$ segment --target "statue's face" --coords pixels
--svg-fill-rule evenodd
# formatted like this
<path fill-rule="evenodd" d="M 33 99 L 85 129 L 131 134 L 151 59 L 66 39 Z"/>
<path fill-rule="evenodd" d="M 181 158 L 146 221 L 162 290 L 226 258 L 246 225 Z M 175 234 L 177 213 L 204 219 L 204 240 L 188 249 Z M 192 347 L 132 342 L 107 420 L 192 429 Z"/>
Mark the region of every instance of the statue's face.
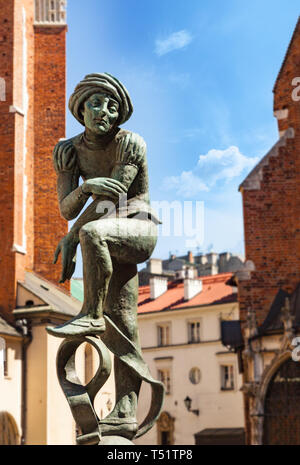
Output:
<path fill-rule="evenodd" d="M 113 97 L 108 94 L 102 93 L 97 93 L 92 95 L 85 101 L 83 110 L 82 112 L 84 120 L 85 127 L 92 131 L 96 135 L 104 135 L 110 131 L 113 127 L 117 120 L 119 116 L 119 104 Z"/>

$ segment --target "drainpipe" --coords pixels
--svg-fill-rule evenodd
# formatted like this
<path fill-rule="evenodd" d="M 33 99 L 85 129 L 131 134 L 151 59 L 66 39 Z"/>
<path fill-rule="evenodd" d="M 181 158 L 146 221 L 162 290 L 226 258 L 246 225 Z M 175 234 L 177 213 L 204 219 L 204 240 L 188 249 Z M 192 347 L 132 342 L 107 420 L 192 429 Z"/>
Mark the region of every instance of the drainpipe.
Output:
<path fill-rule="evenodd" d="M 21 405 L 21 428 L 22 432 L 21 441 L 21 445 L 26 445 L 26 431 L 27 409 L 27 349 L 32 340 L 31 328 L 29 326 L 28 319 L 16 320 L 16 326 L 20 328 L 22 332 L 23 336 L 22 347 L 22 379 L 21 384 L 22 382 Z"/>

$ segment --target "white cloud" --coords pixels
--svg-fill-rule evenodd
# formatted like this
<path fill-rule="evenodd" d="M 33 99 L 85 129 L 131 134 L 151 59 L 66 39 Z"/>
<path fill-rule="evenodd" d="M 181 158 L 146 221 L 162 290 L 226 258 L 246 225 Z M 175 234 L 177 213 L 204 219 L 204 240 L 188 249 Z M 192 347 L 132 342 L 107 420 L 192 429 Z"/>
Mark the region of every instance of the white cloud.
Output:
<path fill-rule="evenodd" d="M 167 38 L 163 40 L 157 39 L 155 43 L 155 51 L 157 55 L 161 56 L 175 50 L 184 48 L 187 45 L 192 41 L 192 36 L 188 31 L 184 30 L 180 30 L 180 31 L 170 34 Z"/>
<path fill-rule="evenodd" d="M 252 158 L 244 156 L 236 146 L 231 146 L 224 150 L 211 149 L 206 155 L 200 155 L 195 171 L 202 177 L 208 177 L 210 186 L 214 185 L 218 180 L 230 181 L 234 178 L 240 176 L 244 170 L 249 170 L 259 161 L 258 157 Z"/>
<path fill-rule="evenodd" d="M 192 171 L 184 171 L 178 176 L 174 176 L 166 177 L 163 182 L 163 188 L 167 190 L 173 190 L 173 189 L 177 191 L 178 195 L 185 197 L 192 197 L 196 196 L 200 192 L 207 191 L 209 190 L 206 184 L 198 177 L 194 175 Z"/>
<path fill-rule="evenodd" d="M 193 197 L 200 192 L 209 191 L 217 182 L 222 181 L 227 184 L 234 178 L 241 176 L 244 172 L 249 172 L 259 159 L 258 157 L 247 157 L 240 152 L 237 146 L 231 146 L 224 150 L 210 149 L 206 155 L 200 155 L 196 167 L 190 171 L 184 171 L 178 176 L 165 177 L 163 185 L 166 190 L 176 190 L 178 195 L 185 197 Z"/>

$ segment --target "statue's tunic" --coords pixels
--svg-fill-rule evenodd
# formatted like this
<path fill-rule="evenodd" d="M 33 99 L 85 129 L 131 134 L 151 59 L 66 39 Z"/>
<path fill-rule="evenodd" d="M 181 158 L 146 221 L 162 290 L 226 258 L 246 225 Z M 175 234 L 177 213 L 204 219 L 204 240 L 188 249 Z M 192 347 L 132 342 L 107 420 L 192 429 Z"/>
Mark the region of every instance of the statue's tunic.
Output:
<path fill-rule="evenodd" d="M 60 160 L 60 164 L 54 163 L 55 168 L 59 176 L 63 176 L 67 170 L 70 176 L 72 171 L 71 184 L 71 191 L 75 190 L 78 185 L 80 175 L 85 182 L 85 180 L 99 177 L 110 177 L 116 179 L 124 184 L 130 184 L 127 193 L 127 203 L 122 199 L 115 204 L 115 211 L 112 210 L 105 214 L 105 218 L 116 215 L 121 218 L 128 217 L 135 217 L 139 219 L 150 219 L 157 224 L 160 222 L 150 205 L 149 196 L 148 172 L 146 154 L 146 145 L 143 139 L 139 135 L 123 129 L 117 128 L 110 140 L 102 145 L 95 146 L 88 141 L 83 133 L 78 135 L 71 139 L 76 152 L 76 161 L 72 166 L 71 170 L 66 169 L 69 160 Z M 128 173 L 126 168 L 130 166 L 136 168 L 136 175 L 131 184 L 128 178 Z M 68 187 L 62 178 L 58 182 L 59 197 L 64 197 L 64 187 Z M 131 142 L 132 148 L 127 152 L 122 151 L 122 144 L 126 138 Z M 98 196 L 92 195 L 93 199 L 113 201 L 112 199 L 105 196 Z"/>

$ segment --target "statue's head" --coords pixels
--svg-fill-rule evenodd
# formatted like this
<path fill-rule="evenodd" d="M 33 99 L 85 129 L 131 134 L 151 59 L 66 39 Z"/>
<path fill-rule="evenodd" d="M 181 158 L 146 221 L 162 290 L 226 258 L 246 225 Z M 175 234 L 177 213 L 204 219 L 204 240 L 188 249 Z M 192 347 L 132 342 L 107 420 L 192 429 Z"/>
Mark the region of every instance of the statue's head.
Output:
<path fill-rule="evenodd" d="M 133 107 L 127 90 L 117 79 L 107 73 L 99 74 L 88 74 L 76 87 L 69 101 L 69 108 L 75 118 L 83 125 L 95 134 L 100 136 L 106 134 L 118 125 L 122 124 L 129 119 L 133 111 Z"/>

